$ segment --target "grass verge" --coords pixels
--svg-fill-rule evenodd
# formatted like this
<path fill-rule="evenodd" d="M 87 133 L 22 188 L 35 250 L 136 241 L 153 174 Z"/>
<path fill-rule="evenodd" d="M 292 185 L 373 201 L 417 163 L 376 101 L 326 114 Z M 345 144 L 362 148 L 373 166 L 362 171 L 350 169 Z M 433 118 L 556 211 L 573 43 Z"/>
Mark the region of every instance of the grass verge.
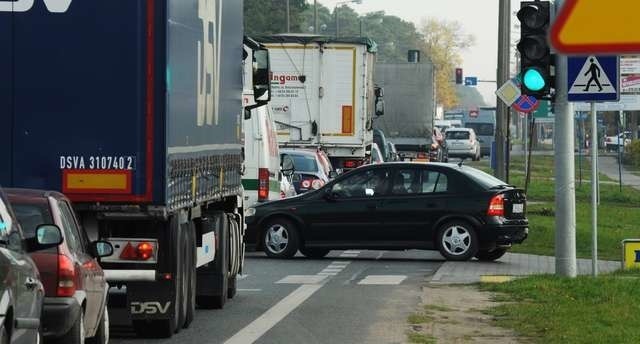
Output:
<path fill-rule="evenodd" d="M 555 194 L 554 167 L 553 156 L 533 156 L 532 173 L 527 196 L 530 203 L 527 210 L 527 216 L 530 222 L 530 236 L 522 245 L 514 245 L 513 252 L 547 255 L 554 255 L 555 231 Z M 640 221 L 640 191 L 627 186 L 620 192 L 618 185 L 603 183 L 600 186 L 601 203 L 598 209 L 599 215 L 598 227 L 599 231 L 599 241 L 598 250 L 600 259 L 621 260 L 621 240 L 638 237 L 638 225 Z M 591 258 L 591 182 L 583 182 L 582 186 L 576 184 L 576 225 L 577 255 L 581 258 Z M 525 180 L 522 157 L 516 157 L 511 161 L 512 173 L 509 183 L 524 188 Z M 474 163 L 474 167 L 487 170 L 489 165 Z M 583 170 L 588 171 L 590 166 L 588 161 L 583 160 Z M 604 177 L 600 181 L 606 181 Z"/>
<path fill-rule="evenodd" d="M 501 326 L 513 329 L 520 335 L 542 343 L 637 343 L 640 336 L 640 313 L 637 308 L 640 303 L 640 272 L 634 271 L 602 276 L 596 279 L 589 277 L 580 277 L 573 279 L 560 278 L 552 276 L 535 276 L 501 284 L 481 285 L 481 289 L 501 293 L 500 299 L 516 302 L 505 303 L 488 311 Z"/>

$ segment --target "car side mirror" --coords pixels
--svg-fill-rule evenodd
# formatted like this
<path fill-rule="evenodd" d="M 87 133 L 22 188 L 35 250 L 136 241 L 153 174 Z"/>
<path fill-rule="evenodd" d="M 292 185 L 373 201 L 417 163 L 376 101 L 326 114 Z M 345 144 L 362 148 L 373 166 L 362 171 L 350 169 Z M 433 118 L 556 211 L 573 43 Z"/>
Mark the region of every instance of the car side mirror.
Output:
<path fill-rule="evenodd" d="M 281 165 L 281 171 L 284 176 L 289 177 L 293 175 L 295 171 L 294 161 L 293 160 L 290 156 L 286 154 L 282 156 Z"/>
<path fill-rule="evenodd" d="M 260 49 L 253 52 L 254 56 L 253 83 L 254 95 L 256 102 L 267 104 L 271 99 L 270 67 L 270 61 L 268 49 Z"/>
<path fill-rule="evenodd" d="M 330 179 L 334 179 L 338 177 L 338 175 L 337 171 L 333 170 L 331 171 L 329 171 L 329 175 L 328 175 Z"/>
<path fill-rule="evenodd" d="M 49 224 L 47 225 L 41 225 L 37 227 L 36 232 L 36 236 L 31 238 L 26 239 L 27 252 L 33 252 L 47 249 L 49 248 L 56 247 L 63 242 L 63 238 L 60 230 L 57 225 Z"/>
<path fill-rule="evenodd" d="M 97 258 L 103 257 L 107 257 L 112 255 L 114 251 L 112 244 L 106 241 L 95 241 L 91 243 L 91 255 Z"/>

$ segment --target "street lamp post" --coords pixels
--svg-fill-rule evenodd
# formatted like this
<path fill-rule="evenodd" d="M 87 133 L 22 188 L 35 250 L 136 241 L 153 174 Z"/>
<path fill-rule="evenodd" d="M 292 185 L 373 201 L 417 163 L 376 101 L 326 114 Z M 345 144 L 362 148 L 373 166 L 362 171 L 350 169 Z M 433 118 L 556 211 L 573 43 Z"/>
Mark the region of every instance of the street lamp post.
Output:
<path fill-rule="evenodd" d="M 289 33 L 290 33 L 290 1 L 288 0 L 286 0 L 286 32 Z"/>
<path fill-rule="evenodd" d="M 360 4 L 362 3 L 362 0 L 347 0 L 345 1 L 341 1 L 336 3 L 334 10 L 335 19 L 336 37 L 337 39 L 339 36 L 339 19 L 338 10 L 339 6 L 343 6 L 342 5 L 351 3 Z"/>

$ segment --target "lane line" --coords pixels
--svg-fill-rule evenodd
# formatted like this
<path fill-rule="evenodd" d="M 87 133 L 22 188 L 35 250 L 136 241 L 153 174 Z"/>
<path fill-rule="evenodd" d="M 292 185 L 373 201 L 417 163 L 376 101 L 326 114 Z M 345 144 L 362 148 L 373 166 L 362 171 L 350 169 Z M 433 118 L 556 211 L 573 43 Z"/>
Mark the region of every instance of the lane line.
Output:
<path fill-rule="evenodd" d="M 304 302 L 323 286 L 322 284 L 306 284 L 301 286 L 271 308 L 258 318 L 237 333 L 225 342 L 225 344 L 248 344 L 253 343 Z"/>
<path fill-rule="evenodd" d="M 318 275 L 323 276 L 335 276 L 339 273 L 337 272 L 321 272 L 319 273 L 318 274 Z"/>
<path fill-rule="evenodd" d="M 260 292 L 263 290 L 261 289 L 244 289 L 238 288 L 237 290 L 241 292 Z"/>
<path fill-rule="evenodd" d="M 330 265 L 330 266 L 337 265 L 345 266 L 350 264 L 352 262 L 350 261 L 333 261 Z"/>
<path fill-rule="evenodd" d="M 330 265 L 325 269 L 342 269 L 346 268 L 346 265 L 332 265 L 334 264 Z"/>
<path fill-rule="evenodd" d="M 326 268 L 321 271 L 323 272 L 340 272 L 344 269 L 340 268 Z"/>
<path fill-rule="evenodd" d="M 402 283 L 408 277 L 405 275 L 368 275 L 362 280 L 357 285 L 398 285 Z"/>

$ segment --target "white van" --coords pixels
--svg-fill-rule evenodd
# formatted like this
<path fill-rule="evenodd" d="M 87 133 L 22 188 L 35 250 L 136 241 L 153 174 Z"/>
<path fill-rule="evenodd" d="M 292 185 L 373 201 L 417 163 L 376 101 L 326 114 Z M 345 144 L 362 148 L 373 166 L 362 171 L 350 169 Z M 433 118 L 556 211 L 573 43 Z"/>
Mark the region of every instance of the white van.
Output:
<path fill-rule="evenodd" d="M 270 113 L 267 106 L 262 106 L 251 110 L 251 119 L 244 119 L 244 140 L 245 162 L 245 171 L 242 182 L 245 191 L 244 193 L 245 207 L 249 207 L 259 202 L 276 200 L 281 198 L 281 184 L 282 178 L 280 167 L 280 156 L 276 136 L 275 128 Z"/>

